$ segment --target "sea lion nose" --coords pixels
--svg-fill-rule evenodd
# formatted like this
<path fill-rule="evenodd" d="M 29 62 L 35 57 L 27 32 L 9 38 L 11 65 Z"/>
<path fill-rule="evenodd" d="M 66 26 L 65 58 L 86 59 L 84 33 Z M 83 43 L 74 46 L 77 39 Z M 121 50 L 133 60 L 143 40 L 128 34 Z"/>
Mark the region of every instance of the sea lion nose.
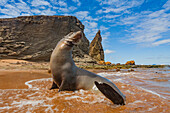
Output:
<path fill-rule="evenodd" d="M 80 31 L 76 32 L 79 34 L 82 34 L 82 32 Z"/>

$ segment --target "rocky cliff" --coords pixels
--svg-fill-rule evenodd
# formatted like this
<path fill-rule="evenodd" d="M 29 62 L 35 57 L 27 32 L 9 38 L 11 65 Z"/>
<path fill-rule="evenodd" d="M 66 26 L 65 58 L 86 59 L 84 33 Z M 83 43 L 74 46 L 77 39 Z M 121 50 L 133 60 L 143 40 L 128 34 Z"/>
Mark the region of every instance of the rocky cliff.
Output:
<path fill-rule="evenodd" d="M 91 43 L 90 44 L 89 51 L 89 55 L 97 61 L 104 61 L 104 53 L 103 48 L 101 42 L 102 42 L 102 38 L 100 34 L 100 30 L 99 29 Z"/>
<path fill-rule="evenodd" d="M 0 19 L 0 59 L 12 58 L 17 59 L 22 59 L 36 61 L 49 61 L 51 53 L 55 47 L 58 41 L 70 32 L 73 32 L 81 30 L 82 32 L 84 31 L 84 27 L 82 24 L 76 17 L 72 16 L 23 16 L 21 17 L 5 19 Z M 85 54 L 88 54 L 89 48 L 89 42 L 83 33 L 83 37 L 79 44 L 80 45 L 75 46 L 73 50 L 73 57 L 76 58 L 76 57 L 83 58 Z"/>

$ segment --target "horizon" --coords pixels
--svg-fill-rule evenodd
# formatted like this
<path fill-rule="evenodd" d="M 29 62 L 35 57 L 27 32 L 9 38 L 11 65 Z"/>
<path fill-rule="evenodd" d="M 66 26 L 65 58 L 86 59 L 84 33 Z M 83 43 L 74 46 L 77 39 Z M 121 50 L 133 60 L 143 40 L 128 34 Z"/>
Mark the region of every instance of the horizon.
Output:
<path fill-rule="evenodd" d="M 56 15 L 74 16 L 78 18 L 82 23 L 85 27 L 84 32 L 87 39 L 91 42 L 99 29 L 101 32 L 102 39 L 102 44 L 104 49 L 105 55 L 105 60 L 114 63 L 118 63 L 125 64 L 127 61 L 134 60 L 136 64 L 152 65 L 154 64 L 159 65 L 170 65 L 170 47 L 170 0 L 162 0 L 160 1 L 150 0 L 96 0 L 92 1 L 88 0 L 0 0 L 0 18 L 12 18 L 20 16 L 24 16 L 45 15 L 49 16 Z"/>

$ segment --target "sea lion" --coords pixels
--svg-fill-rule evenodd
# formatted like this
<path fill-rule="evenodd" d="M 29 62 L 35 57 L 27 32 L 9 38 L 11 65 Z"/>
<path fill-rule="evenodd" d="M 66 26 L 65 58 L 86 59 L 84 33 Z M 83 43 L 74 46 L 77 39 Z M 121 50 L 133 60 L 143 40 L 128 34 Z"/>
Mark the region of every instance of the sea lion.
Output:
<path fill-rule="evenodd" d="M 116 85 L 109 80 L 96 74 L 83 69 L 77 67 L 74 62 L 72 58 L 72 50 L 74 45 L 80 40 L 82 36 L 82 32 L 80 31 L 76 31 L 78 32 L 72 32 L 67 35 L 62 39 L 60 40 L 55 48 L 52 53 L 50 60 L 50 67 L 53 77 L 53 83 L 51 89 L 59 88 L 59 92 L 67 90 L 68 91 L 74 91 L 80 89 L 89 90 L 93 88 L 96 85 L 99 90 L 108 98 L 115 104 L 125 105 L 125 101 L 126 99 L 122 92 L 116 87 Z"/>

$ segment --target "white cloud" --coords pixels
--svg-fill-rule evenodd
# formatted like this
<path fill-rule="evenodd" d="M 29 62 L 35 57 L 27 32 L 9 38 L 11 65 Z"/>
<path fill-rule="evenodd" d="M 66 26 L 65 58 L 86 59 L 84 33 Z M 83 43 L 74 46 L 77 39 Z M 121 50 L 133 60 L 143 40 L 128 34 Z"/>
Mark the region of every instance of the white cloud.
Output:
<path fill-rule="evenodd" d="M 77 7 L 71 6 L 70 7 L 60 8 L 59 7 L 60 11 L 61 12 L 66 13 L 67 11 L 67 13 L 71 11 L 73 11 L 77 9 Z"/>
<path fill-rule="evenodd" d="M 96 28 L 98 24 L 95 22 L 88 22 L 90 28 Z"/>
<path fill-rule="evenodd" d="M 28 13 L 23 13 L 19 16 L 32 16 Z"/>
<path fill-rule="evenodd" d="M 135 43 L 146 47 L 150 46 L 159 46 L 161 43 L 164 44 L 163 42 L 167 41 L 169 40 L 163 40 L 161 39 L 166 38 L 162 36 L 170 31 L 170 14 L 166 13 L 166 9 L 162 9 L 154 12 L 144 12 L 120 19 L 120 22 L 116 24 L 123 25 L 132 25 L 134 26 L 127 30 L 128 34 L 129 33 L 126 38 L 128 38 L 127 40 L 123 40 L 123 42 L 127 43 Z M 158 40 L 162 40 L 163 41 L 156 41 Z M 165 37 L 167 38 L 169 38 L 169 37 Z"/>
<path fill-rule="evenodd" d="M 86 11 L 78 11 L 80 12 L 76 12 L 74 15 L 80 20 L 82 20 L 80 21 L 84 24 L 85 28 L 85 33 L 87 38 L 91 40 L 92 40 L 99 29 L 98 26 L 98 22 L 99 18 L 92 18 L 94 17 L 90 16 L 90 12 Z M 102 30 L 106 29 L 106 26 L 104 29 L 104 26 L 101 26 Z"/>
<path fill-rule="evenodd" d="M 7 4 L 3 10 L 1 7 L 0 12 L 7 16 L 16 17 L 14 16 L 20 15 L 21 11 L 13 6 L 9 4 Z"/>
<path fill-rule="evenodd" d="M 170 9 L 170 0 L 168 0 L 163 6 L 164 8 L 169 9 Z"/>
<path fill-rule="evenodd" d="M 42 9 L 43 10 L 47 8 L 44 6 L 39 6 L 38 9 Z"/>
<path fill-rule="evenodd" d="M 14 8 L 16 8 L 23 12 L 30 12 L 30 8 L 26 3 L 21 0 L 20 1 L 20 3 L 15 3 L 16 7 Z"/>
<path fill-rule="evenodd" d="M 93 39 L 95 36 L 98 30 L 97 28 L 87 28 L 85 25 L 85 31 L 84 31 L 86 35 L 87 38 L 91 40 L 88 41 L 94 40 Z"/>
<path fill-rule="evenodd" d="M 10 4 L 6 4 L 5 7 L 0 9 L 0 11 L 3 15 L 7 15 L 2 17 L 1 15 L 1 18 L 6 17 L 11 17 L 24 16 L 24 15 L 26 16 L 35 14 L 44 15 L 53 15 L 57 13 L 54 11 L 53 10 L 51 7 L 50 3 L 44 0 L 34 0 L 30 2 L 28 1 L 30 4 L 33 4 L 31 5 L 36 7 L 32 8 L 28 5 L 29 4 L 25 2 L 22 0 L 17 1 L 19 2 L 13 1 L 12 0 Z"/>
<path fill-rule="evenodd" d="M 71 0 L 76 3 L 77 3 L 77 6 L 80 6 L 81 4 L 82 3 L 78 0 Z"/>
<path fill-rule="evenodd" d="M 67 3 L 65 1 L 59 0 L 58 3 L 59 6 L 67 7 Z"/>
<path fill-rule="evenodd" d="M 69 10 L 73 11 L 77 9 L 77 7 L 71 6 L 70 5 Z"/>
<path fill-rule="evenodd" d="M 114 15 L 109 14 L 105 15 L 99 18 L 100 19 L 104 22 L 107 23 L 111 23 L 110 26 L 115 26 L 116 22 L 117 24 L 117 19 L 118 19 L 122 16 L 120 15 Z"/>
<path fill-rule="evenodd" d="M 0 5 L 3 6 L 7 3 L 7 0 L 0 0 Z"/>
<path fill-rule="evenodd" d="M 123 18 L 120 19 L 120 22 L 117 22 L 118 24 L 123 25 L 129 25 L 136 24 L 140 17 L 140 13 L 139 15 L 135 15 Z"/>
<path fill-rule="evenodd" d="M 101 32 L 102 31 L 108 30 L 108 28 L 102 25 L 100 27 Z"/>
<path fill-rule="evenodd" d="M 69 12 L 69 9 L 67 7 L 61 8 L 63 7 L 56 7 L 57 11 L 60 12 L 64 12 L 62 13 Z"/>
<path fill-rule="evenodd" d="M 31 12 L 35 14 L 40 14 L 42 12 L 38 9 L 32 9 Z"/>
<path fill-rule="evenodd" d="M 0 18 L 12 18 L 14 16 L 5 15 L 1 15 Z"/>
<path fill-rule="evenodd" d="M 100 4 L 101 6 L 105 5 L 109 5 L 106 7 L 102 7 L 102 10 L 99 10 L 95 13 L 108 13 L 110 12 L 119 13 L 123 11 L 126 11 L 128 9 L 139 6 L 144 3 L 144 0 L 97 0 Z"/>
<path fill-rule="evenodd" d="M 98 18 L 93 18 L 90 16 L 88 16 L 84 19 L 91 21 L 98 21 L 100 19 Z"/>
<path fill-rule="evenodd" d="M 41 11 L 41 15 L 55 15 L 56 13 L 57 12 L 53 11 L 49 8 L 48 9 Z"/>
<path fill-rule="evenodd" d="M 110 32 L 105 32 L 103 33 L 102 34 L 102 39 L 106 40 L 106 38 L 107 40 L 110 35 Z"/>
<path fill-rule="evenodd" d="M 76 12 L 75 15 L 77 17 L 81 20 L 85 19 L 88 15 L 90 13 L 87 11 L 78 11 L 80 12 Z"/>
<path fill-rule="evenodd" d="M 45 5 L 50 6 L 50 3 L 44 0 L 34 0 L 31 2 L 32 6 L 38 7 L 37 6 Z"/>
<path fill-rule="evenodd" d="M 101 12 L 106 13 L 112 12 L 119 13 L 120 13 L 120 12 L 125 10 L 129 8 L 125 7 L 121 7 L 117 8 L 107 7 L 103 7 L 103 11 Z"/>
<path fill-rule="evenodd" d="M 113 5 L 113 4 L 117 6 L 122 6 L 120 5 L 126 4 L 124 3 L 128 0 L 96 0 L 101 3 L 99 4 L 102 5 Z"/>
<path fill-rule="evenodd" d="M 169 30 L 170 24 L 170 20 L 167 18 L 170 18 L 170 14 L 169 17 L 167 14 L 163 14 L 161 17 L 161 15 L 157 15 L 159 16 L 155 18 L 148 18 L 147 16 L 145 20 L 138 25 L 136 27 L 132 34 L 133 37 L 135 37 L 130 39 L 133 40 L 134 40 L 138 42 L 152 42 L 157 40 L 158 39 L 162 38 L 161 33 L 167 32 Z M 165 16 L 165 18 L 163 17 L 162 16 Z"/>
<path fill-rule="evenodd" d="M 5 8 L 10 9 L 15 9 L 15 6 L 10 5 L 12 4 L 9 4 L 5 5 Z"/>
<path fill-rule="evenodd" d="M 96 14 L 100 14 L 104 11 L 101 9 L 99 10 L 98 11 L 97 9 Z"/>
<path fill-rule="evenodd" d="M 93 39 L 98 30 L 97 26 L 98 28 L 98 26 L 97 22 L 91 22 L 87 20 L 85 21 L 83 21 L 83 23 L 85 26 L 85 33 L 87 37 L 87 38 L 92 39 Z"/>
<path fill-rule="evenodd" d="M 138 6 L 142 4 L 143 4 L 144 0 L 96 0 L 101 3 L 99 4 L 102 5 L 111 5 L 117 7 L 131 7 L 129 6 L 133 7 Z"/>
<path fill-rule="evenodd" d="M 108 14 L 110 15 L 106 15 L 102 17 L 109 19 L 113 19 L 117 17 L 120 17 L 122 15 L 112 15 Z"/>
<path fill-rule="evenodd" d="M 154 46 L 160 46 L 158 45 L 169 43 L 170 45 L 170 39 L 166 39 L 158 41 L 157 41 L 151 44 Z"/>
<path fill-rule="evenodd" d="M 44 10 L 34 9 L 36 8 L 32 9 L 31 10 L 30 9 L 31 13 L 24 13 L 21 15 L 26 15 L 27 16 L 32 14 L 45 15 L 55 15 L 56 13 L 56 12 L 51 10 L 50 8 Z"/>
<path fill-rule="evenodd" d="M 115 51 L 106 49 L 104 52 L 106 54 L 115 53 Z"/>
<path fill-rule="evenodd" d="M 97 28 L 98 26 L 99 25 L 95 22 L 91 22 L 87 20 L 85 21 L 83 21 L 83 23 L 85 26 L 85 33 L 87 38 L 91 40 L 92 40 L 99 29 Z"/>
<path fill-rule="evenodd" d="M 90 21 L 92 24 L 94 21 L 98 21 L 100 19 L 98 18 L 94 18 L 88 15 L 91 14 L 87 11 L 78 11 L 80 12 L 75 12 L 77 13 L 73 14 L 74 15 L 79 19 L 82 21 Z"/>

